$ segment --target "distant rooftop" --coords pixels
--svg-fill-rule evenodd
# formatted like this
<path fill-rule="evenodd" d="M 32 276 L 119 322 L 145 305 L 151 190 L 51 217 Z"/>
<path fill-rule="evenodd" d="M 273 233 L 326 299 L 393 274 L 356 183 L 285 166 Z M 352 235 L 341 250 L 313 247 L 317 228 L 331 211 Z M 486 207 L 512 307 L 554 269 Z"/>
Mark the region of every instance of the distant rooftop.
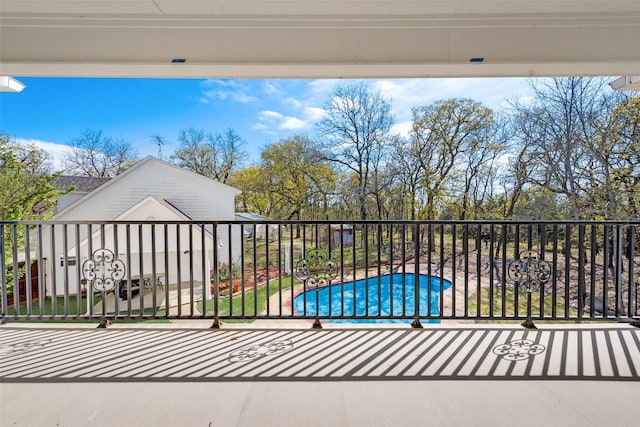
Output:
<path fill-rule="evenodd" d="M 236 221 L 267 221 L 271 220 L 271 219 L 265 216 L 258 214 L 254 213 L 242 212 L 236 212 L 235 217 Z"/>
<path fill-rule="evenodd" d="M 60 175 L 53 182 L 53 186 L 64 189 L 68 189 L 75 185 L 76 191 L 89 193 L 102 185 L 112 178 L 106 177 L 99 177 L 77 176 Z"/>

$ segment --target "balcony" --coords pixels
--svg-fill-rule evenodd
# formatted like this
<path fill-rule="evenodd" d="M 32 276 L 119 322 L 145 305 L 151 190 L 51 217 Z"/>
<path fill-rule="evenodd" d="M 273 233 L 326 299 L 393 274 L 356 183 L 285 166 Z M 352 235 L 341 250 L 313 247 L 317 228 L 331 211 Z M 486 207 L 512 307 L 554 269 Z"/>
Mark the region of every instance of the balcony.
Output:
<path fill-rule="evenodd" d="M 358 221 L 336 222 L 136 222 L 0 222 L 2 291 L 2 319 L 7 320 L 54 320 L 95 319 L 102 322 L 124 319 L 211 319 L 215 328 L 225 321 L 251 322 L 260 319 L 307 319 L 317 328 L 326 323 L 400 323 L 420 327 L 427 323 L 519 321 L 532 328 L 536 322 L 612 320 L 637 323 L 640 315 L 638 292 L 640 284 L 640 233 L 636 222 L 478 222 L 450 221 L 402 222 Z M 23 265 L 14 275 L 13 265 Z"/>
<path fill-rule="evenodd" d="M 3 419 L 33 425 L 89 420 L 102 425 L 176 425 L 440 425 L 510 425 L 515 418 L 523 425 L 597 426 L 615 419 L 620 425 L 635 425 L 638 419 L 637 382 L 640 378 L 640 330 L 629 325 L 638 325 L 638 223 L 586 222 L 350 222 L 211 222 L 1 223 L 2 319 L 7 323 L 0 328 L 0 397 Z M 52 409 L 44 412 L 30 410 L 34 396 L 46 395 Z"/>

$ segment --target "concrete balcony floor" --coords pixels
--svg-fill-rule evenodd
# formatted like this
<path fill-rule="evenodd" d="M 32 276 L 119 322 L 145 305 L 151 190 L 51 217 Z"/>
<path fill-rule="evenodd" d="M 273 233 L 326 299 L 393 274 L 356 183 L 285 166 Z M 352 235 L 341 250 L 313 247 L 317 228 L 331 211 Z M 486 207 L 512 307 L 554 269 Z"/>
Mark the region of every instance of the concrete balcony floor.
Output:
<path fill-rule="evenodd" d="M 251 324 L 224 324 L 221 330 L 209 330 L 210 321 L 183 321 L 170 324 L 115 324 L 107 329 L 95 329 L 96 324 L 57 324 L 17 323 L 0 326 L 0 425 L 123 426 L 479 426 L 640 426 L 640 329 L 624 324 L 545 324 L 533 331 L 512 325 L 444 323 L 440 325 L 426 325 L 425 329 L 357 327 L 326 323 L 322 331 L 309 330 L 310 322 L 258 321 Z"/>

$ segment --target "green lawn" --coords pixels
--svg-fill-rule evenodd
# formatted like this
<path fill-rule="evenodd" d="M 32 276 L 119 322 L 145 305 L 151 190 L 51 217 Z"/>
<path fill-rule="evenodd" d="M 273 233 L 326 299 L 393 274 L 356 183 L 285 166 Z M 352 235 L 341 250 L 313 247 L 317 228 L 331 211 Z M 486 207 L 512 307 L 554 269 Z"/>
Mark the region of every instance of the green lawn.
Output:
<path fill-rule="evenodd" d="M 68 310 L 65 314 L 65 304 L 63 296 L 55 299 L 56 316 L 74 317 L 78 316 L 78 299 L 77 295 L 70 295 L 68 299 Z M 53 308 L 54 304 L 52 298 L 46 298 L 43 302 L 43 306 L 42 317 L 49 317 L 53 315 Z M 81 298 L 81 310 L 80 315 L 82 321 L 95 322 L 97 318 L 89 319 L 82 317 L 86 310 L 87 298 L 84 294 Z M 137 322 L 141 321 L 150 322 L 168 322 L 167 320 L 161 319 L 147 319 L 143 320 L 135 319 L 117 319 L 117 322 Z M 38 301 L 33 301 L 31 311 L 32 317 L 37 319 L 41 314 Z M 19 308 L 19 316 L 26 316 L 28 312 L 27 304 L 23 303 Z M 156 310 L 156 316 L 161 317 L 166 316 L 166 310 L 163 308 Z M 7 317 L 12 317 L 15 313 L 15 308 L 11 305 L 7 311 Z M 153 308 L 145 308 L 144 313 L 145 316 L 153 316 Z M 93 306 L 100 302 L 101 298 L 99 294 L 94 295 Z M 135 317 L 140 315 L 140 309 L 133 310 L 131 315 Z M 115 313 L 107 313 L 107 317 L 112 317 Z M 121 311 L 121 315 L 126 315 L 126 312 Z"/>
<path fill-rule="evenodd" d="M 68 312 L 65 312 L 65 302 L 63 297 L 59 297 L 55 299 L 55 311 L 57 316 L 64 315 L 73 317 L 78 315 L 78 299 L 76 295 L 69 295 L 68 300 Z M 32 302 L 32 316 L 49 316 L 53 315 L 54 303 L 50 297 L 43 300 L 43 310 L 41 314 L 38 300 Z M 23 303 L 19 308 L 19 314 L 24 317 L 28 312 L 28 307 L 26 303 Z M 87 306 L 87 296 L 81 296 L 81 314 L 83 314 Z M 7 315 L 12 316 L 15 314 L 15 310 L 14 306 L 9 306 Z M 94 295 L 94 305 L 100 301 L 100 295 Z"/>
<path fill-rule="evenodd" d="M 262 285 L 258 287 L 257 292 L 253 289 L 245 292 L 244 297 L 244 311 L 245 315 L 250 316 L 259 314 L 266 309 L 267 293 L 267 285 Z M 219 309 L 220 317 L 226 317 L 232 315 L 237 316 L 241 315 L 243 306 L 243 300 L 241 295 L 233 296 L 230 301 L 229 295 L 220 297 L 219 304 Z M 278 280 L 274 280 L 269 283 L 269 297 L 280 291 Z M 292 285 L 291 277 L 281 278 L 281 289 L 289 289 Z M 206 306 L 206 313 L 211 315 L 214 311 L 214 301 L 208 300 Z M 203 304 L 201 300 L 197 307 L 200 312 L 203 312 Z M 303 282 L 293 278 L 293 286 Z M 241 319 L 234 321 L 243 322 L 252 322 L 252 319 L 245 320 Z"/>
<path fill-rule="evenodd" d="M 510 317 L 514 317 L 516 304 L 514 289 L 511 285 L 506 288 L 503 296 L 501 285 L 493 287 L 493 316 L 500 317 L 502 314 L 503 300 L 505 307 L 505 316 Z M 490 316 L 490 288 L 482 288 L 481 295 L 480 312 L 481 316 Z M 527 293 L 520 291 L 517 298 L 518 317 L 526 317 L 527 313 Z M 540 306 L 540 292 L 533 292 L 531 295 L 531 317 L 541 317 Z M 544 309 L 543 316 L 550 318 L 553 314 L 553 302 L 551 296 L 546 295 L 543 299 L 543 303 Z M 475 316 L 477 312 L 477 292 L 469 297 L 469 311 L 470 315 Z M 564 299 L 557 298 L 556 303 L 556 315 L 563 318 L 565 313 Z M 569 316 L 573 317 L 577 317 L 578 311 L 574 308 L 569 307 Z"/>

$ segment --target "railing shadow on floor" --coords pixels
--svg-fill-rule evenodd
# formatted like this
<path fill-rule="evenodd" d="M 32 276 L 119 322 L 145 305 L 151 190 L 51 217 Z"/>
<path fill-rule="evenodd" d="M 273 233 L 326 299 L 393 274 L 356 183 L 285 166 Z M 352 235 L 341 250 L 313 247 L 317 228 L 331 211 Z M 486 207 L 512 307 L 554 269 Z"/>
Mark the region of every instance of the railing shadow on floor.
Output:
<path fill-rule="evenodd" d="M 337 381 L 484 380 L 513 381 L 548 380 L 640 381 L 640 330 L 628 326 L 604 327 L 593 326 L 530 330 L 506 327 L 428 329 L 422 330 L 380 329 L 272 330 L 225 329 L 216 331 L 187 329 L 137 329 L 25 328 L 5 326 L 0 329 L 0 380 L 6 383 L 109 382 Z"/>

